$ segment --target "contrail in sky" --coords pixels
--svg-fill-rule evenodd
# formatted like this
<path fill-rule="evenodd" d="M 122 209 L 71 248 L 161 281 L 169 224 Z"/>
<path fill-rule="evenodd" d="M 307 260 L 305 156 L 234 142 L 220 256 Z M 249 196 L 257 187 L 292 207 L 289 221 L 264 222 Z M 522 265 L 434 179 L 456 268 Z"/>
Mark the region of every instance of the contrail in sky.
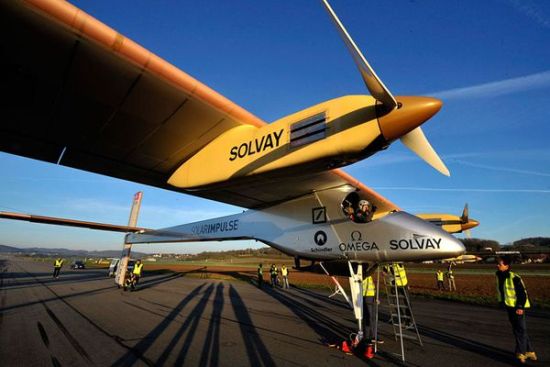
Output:
<path fill-rule="evenodd" d="M 520 77 L 508 79 L 482 84 L 472 86 L 441 91 L 425 94 L 438 98 L 446 100 L 453 99 L 459 99 L 476 98 L 500 96 L 534 89 L 550 87 L 550 70 L 542 72 Z"/>
<path fill-rule="evenodd" d="M 548 18 L 540 8 L 537 4 L 527 0 L 508 0 L 517 10 L 533 20 L 542 26 L 546 28 L 550 28 L 550 22 Z"/>
<path fill-rule="evenodd" d="M 463 165 L 479 168 L 492 170 L 497 171 L 515 173 L 533 175 L 546 177 L 550 177 L 550 173 L 541 172 L 515 169 L 511 168 L 501 167 L 472 163 L 465 161 L 454 159 L 450 160 L 449 159 L 449 163 L 454 162 Z"/>

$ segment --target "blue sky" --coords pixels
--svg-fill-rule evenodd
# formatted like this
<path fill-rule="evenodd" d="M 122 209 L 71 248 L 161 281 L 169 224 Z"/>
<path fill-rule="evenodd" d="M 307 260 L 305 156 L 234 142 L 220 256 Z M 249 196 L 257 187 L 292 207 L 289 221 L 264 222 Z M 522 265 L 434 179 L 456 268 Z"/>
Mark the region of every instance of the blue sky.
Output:
<path fill-rule="evenodd" d="M 460 213 L 465 203 L 469 203 L 471 216 L 481 222 L 472 236 L 494 239 L 503 243 L 531 236 L 550 236 L 550 46 L 550 2 L 523 0 L 453 1 L 355 1 L 332 0 L 333 7 L 379 76 L 394 95 L 430 95 L 444 100 L 443 110 L 422 126 L 426 135 L 452 172 L 450 178 L 440 175 L 397 142 L 388 150 L 344 169 L 409 212 Z M 72 1 L 75 5 L 157 54 L 266 121 L 270 121 L 328 99 L 349 94 L 368 94 L 353 62 L 319 1 L 249 1 L 178 2 L 174 1 Z M 0 210 L 5 210 L 123 224 L 127 223 L 132 195 L 139 190 L 145 192 L 139 225 L 152 229 L 239 212 L 239 208 L 102 176 L 0 153 Z M 98 249 L 120 249 L 122 234 L 16 222 L 0 221 L 0 243 L 27 247 L 32 246 Z M 253 242 L 236 243 L 141 245 L 136 248 L 141 251 L 189 252 L 255 246 Z"/>

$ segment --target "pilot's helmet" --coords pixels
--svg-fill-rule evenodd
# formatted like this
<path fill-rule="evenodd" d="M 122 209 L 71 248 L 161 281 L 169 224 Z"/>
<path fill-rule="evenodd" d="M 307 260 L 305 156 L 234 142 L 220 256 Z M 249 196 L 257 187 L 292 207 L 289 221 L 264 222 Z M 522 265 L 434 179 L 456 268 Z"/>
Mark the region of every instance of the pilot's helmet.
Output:
<path fill-rule="evenodd" d="M 358 204 L 359 206 L 359 208 L 363 208 L 365 205 L 368 209 L 370 205 L 368 201 L 366 200 L 360 200 Z"/>

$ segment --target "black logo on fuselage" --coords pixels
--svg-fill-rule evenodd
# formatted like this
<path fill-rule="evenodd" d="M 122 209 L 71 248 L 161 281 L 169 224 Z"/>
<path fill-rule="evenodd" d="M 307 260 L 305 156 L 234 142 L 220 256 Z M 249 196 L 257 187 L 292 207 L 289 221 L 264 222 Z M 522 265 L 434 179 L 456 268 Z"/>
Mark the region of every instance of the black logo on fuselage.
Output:
<path fill-rule="evenodd" d="M 323 231 L 317 231 L 314 236 L 314 242 L 319 246 L 323 246 L 327 241 L 327 234 Z"/>
<path fill-rule="evenodd" d="M 260 138 L 254 138 L 254 139 L 236 146 L 233 146 L 230 150 L 230 155 L 229 160 L 233 161 L 238 158 L 242 158 L 253 155 L 257 153 L 261 153 L 267 149 L 272 149 L 280 146 L 280 139 L 283 133 L 284 129 L 279 130 L 281 131 L 276 131 L 263 136 Z"/>
<path fill-rule="evenodd" d="M 353 252 L 366 251 L 379 250 L 378 246 L 377 246 L 376 242 L 363 241 L 362 235 L 360 231 L 353 231 L 350 235 L 351 241 L 346 243 L 340 243 L 339 248 L 342 252 L 346 252 L 355 251 Z"/>
<path fill-rule="evenodd" d="M 361 232 L 357 231 L 353 231 L 351 234 L 351 237 L 352 241 L 360 241 L 362 240 L 362 236 Z"/>
<path fill-rule="evenodd" d="M 327 222 L 326 213 L 326 207 L 318 207 L 312 209 L 312 223 L 314 224 L 325 223 Z"/>

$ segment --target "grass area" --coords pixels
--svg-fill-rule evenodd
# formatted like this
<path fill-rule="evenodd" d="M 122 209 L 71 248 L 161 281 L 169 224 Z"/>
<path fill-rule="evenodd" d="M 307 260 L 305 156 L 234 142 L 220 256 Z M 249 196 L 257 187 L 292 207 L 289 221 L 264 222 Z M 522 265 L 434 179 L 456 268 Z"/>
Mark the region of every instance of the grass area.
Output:
<path fill-rule="evenodd" d="M 460 302 L 470 304 L 480 305 L 487 306 L 498 307 L 498 303 L 495 298 L 495 296 L 487 296 L 465 295 L 456 293 L 448 292 L 435 293 L 421 292 L 416 292 L 411 292 L 414 296 L 429 299 L 445 300 L 449 301 Z M 542 300 L 535 300 L 531 299 L 532 307 L 535 308 L 546 309 L 550 309 L 550 301 Z"/>
<path fill-rule="evenodd" d="M 463 269 L 455 267 L 454 266 L 453 271 L 455 275 L 495 275 L 496 270 L 492 268 L 487 268 L 473 269 L 467 268 Z M 521 269 L 518 273 L 525 275 L 533 276 L 550 277 L 550 269 Z M 433 268 L 416 268 L 408 267 L 407 272 L 411 274 L 435 274 L 436 270 L 439 268 L 445 272 L 446 268 L 442 267 L 438 267 L 434 266 Z"/>

